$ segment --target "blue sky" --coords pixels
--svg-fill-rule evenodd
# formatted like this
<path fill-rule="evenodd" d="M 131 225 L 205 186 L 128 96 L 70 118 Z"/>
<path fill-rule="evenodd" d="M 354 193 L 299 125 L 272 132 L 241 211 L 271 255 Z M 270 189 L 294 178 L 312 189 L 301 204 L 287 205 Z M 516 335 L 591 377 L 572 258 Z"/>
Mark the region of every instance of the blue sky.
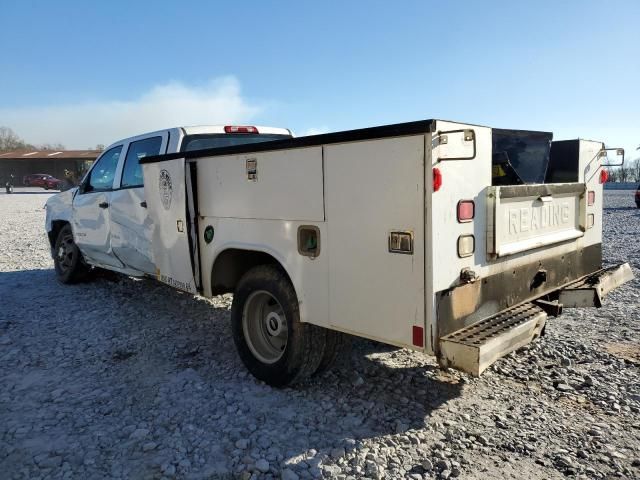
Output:
<path fill-rule="evenodd" d="M 213 2 L 126 2 L 16 1 L 0 0 L 2 58 L 0 74 L 0 125 L 7 125 L 30 142 L 61 142 L 70 148 L 84 148 L 153 129 L 183 124 L 248 123 L 290 127 L 298 134 L 320 131 L 333 131 L 428 118 L 442 118 L 500 127 L 555 131 L 556 138 L 579 137 L 596 139 L 634 151 L 640 143 L 640 1 L 437 2 L 433 1 Z"/>

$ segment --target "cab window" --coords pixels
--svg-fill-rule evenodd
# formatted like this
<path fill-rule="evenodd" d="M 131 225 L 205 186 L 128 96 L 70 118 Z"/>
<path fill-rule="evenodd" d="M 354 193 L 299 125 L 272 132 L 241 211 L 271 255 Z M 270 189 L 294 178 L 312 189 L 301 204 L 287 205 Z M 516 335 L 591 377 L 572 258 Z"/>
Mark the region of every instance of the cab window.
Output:
<path fill-rule="evenodd" d="M 121 182 L 121 188 L 143 187 L 143 180 L 142 169 L 139 160 L 147 156 L 159 155 L 162 141 L 162 136 L 157 136 L 133 142 L 131 142 L 125 159 Z"/>
<path fill-rule="evenodd" d="M 112 189 L 119 158 L 122 148 L 122 144 L 109 150 L 101 156 L 91 170 L 85 185 L 84 192 L 107 191 Z"/>

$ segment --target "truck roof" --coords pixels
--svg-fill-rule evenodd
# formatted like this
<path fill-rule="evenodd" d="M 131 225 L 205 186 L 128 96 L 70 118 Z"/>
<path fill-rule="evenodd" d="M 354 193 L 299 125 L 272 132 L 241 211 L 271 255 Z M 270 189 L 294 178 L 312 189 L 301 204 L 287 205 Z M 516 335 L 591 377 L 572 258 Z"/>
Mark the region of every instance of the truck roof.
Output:
<path fill-rule="evenodd" d="M 105 150 L 122 143 L 134 141 L 151 136 L 164 134 L 165 132 L 169 131 L 171 135 L 175 134 L 179 136 L 181 132 L 184 135 L 219 134 L 225 134 L 225 125 L 201 125 L 197 126 L 181 126 L 168 128 L 144 133 L 129 137 L 123 138 L 111 143 Z M 259 134 L 284 135 L 292 136 L 292 133 L 289 129 L 283 128 L 251 125 L 256 128 Z"/>
<path fill-rule="evenodd" d="M 417 121 L 336 132 L 258 143 L 183 152 L 146 157 L 140 160 L 140 164 L 169 160 L 177 158 L 191 158 L 264 151 L 297 148 L 352 141 L 357 141 L 390 137 L 423 133 L 430 130 L 436 120 L 423 120 Z"/>
<path fill-rule="evenodd" d="M 201 134 L 225 134 L 225 125 L 204 125 L 202 126 L 186 126 L 180 127 L 186 135 Z M 291 135 L 291 131 L 287 129 L 283 128 L 272 127 L 256 125 L 251 125 L 258 130 L 259 134 L 268 134 Z"/>

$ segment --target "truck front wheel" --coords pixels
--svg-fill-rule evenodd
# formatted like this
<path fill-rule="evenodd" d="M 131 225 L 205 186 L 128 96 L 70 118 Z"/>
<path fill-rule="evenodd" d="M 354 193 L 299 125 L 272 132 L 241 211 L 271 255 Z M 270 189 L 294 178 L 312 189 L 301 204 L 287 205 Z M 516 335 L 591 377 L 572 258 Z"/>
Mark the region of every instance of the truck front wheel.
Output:
<path fill-rule="evenodd" d="M 74 241 L 71 227 L 67 223 L 60 231 L 57 236 L 54 248 L 54 265 L 57 277 L 59 281 L 65 284 L 75 283 L 84 279 L 90 271 L 90 267 L 85 263 L 81 253 Z"/>
<path fill-rule="evenodd" d="M 282 387 L 304 379 L 316 371 L 323 357 L 325 342 L 325 330 L 310 324 L 300 322 L 298 302 L 293 286 L 283 271 L 275 265 L 261 265 L 253 268 L 243 276 L 237 286 L 234 296 L 231 315 L 234 341 L 241 359 L 249 371 L 257 378 L 275 387 Z"/>

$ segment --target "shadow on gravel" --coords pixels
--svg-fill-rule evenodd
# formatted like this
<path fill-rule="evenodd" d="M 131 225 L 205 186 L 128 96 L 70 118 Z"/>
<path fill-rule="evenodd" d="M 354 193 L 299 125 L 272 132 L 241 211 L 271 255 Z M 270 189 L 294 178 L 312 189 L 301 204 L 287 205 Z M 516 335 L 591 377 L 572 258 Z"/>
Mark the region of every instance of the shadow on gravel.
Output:
<path fill-rule="evenodd" d="M 634 210 L 638 210 L 640 213 L 640 209 L 637 207 L 631 206 L 627 206 L 629 207 L 606 207 L 602 210 L 607 211 L 619 211 Z"/>
<path fill-rule="evenodd" d="M 0 288 L 6 288 L 10 289 L 19 288 L 27 288 L 31 290 L 33 295 L 37 293 L 38 284 L 44 282 L 48 283 L 52 281 L 57 283 L 53 269 L 34 269 L 34 270 L 0 271 Z M 12 295 L 8 289 L 6 292 L 0 289 L 0 293 L 4 295 Z M 6 307 L 18 308 L 18 305 L 9 305 L 4 302 Z M 3 297 L 3 300 L 11 300 L 11 297 Z"/>
<path fill-rule="evenodd" d="M 27 417 L 40 408 L 40 398 L 61 389 L 73 392 L 48 405 L 46 414 L 54 418 L 60 410 L 72 413 L 56 426 L 56 435 L 80 438 L 73 425 L 80 418 L 97 428 L 128 432 L 131 425 L 145 425 L 159 448 L 135 454 L 146 459 L 132 475 L 142 475 L 171 453 L 169 440 L 192 445 L 208 441 L 205 466 L 220 474 L 231 474 L 248 452 L 237 446 L 241 440 L 264 455 L 281 455 L 290 466 L 300 465 L 318 452 L 350 451 L 367 438 L 385 437 L 381 442 L 399 446 L 410 439 L 390 436 L 425 427 L 431 413 L 462 393 L 462 385 L 442 372 L 423 355 L 363 340 L 355 340 L 351 353 L 331 371 L 294 388 L 274 389 L 255 380 L 245 369 L 234 350 L 229 319 L 230 297 L 218 297 L 213 303 L 185 294 L 150 280 L 135 280 L 120 276 L 104 275 L 88 283 L 70 286 L 58 284 L 52 269 L 0 272 L 0 297 L 8 314 L 0 329 L 13 345 L 22 349 L 21 356 L 42 358 L 47 365 L 47 382 L 12 399 L 11 408 Z M 132 440 L 124 443 L 115 436 L 103 439 L 112 449 L 131 448 Z M 33 374 L 37 366 L 13 372 L 19 376 Z M 60 362 L 59 351 L 70 352 L 69 362 Z M 108 458 L 97 457 L 98 464 L 109 464 Z M 29 406 L 21 399 L 29 397 L 35 402 Z"/>

